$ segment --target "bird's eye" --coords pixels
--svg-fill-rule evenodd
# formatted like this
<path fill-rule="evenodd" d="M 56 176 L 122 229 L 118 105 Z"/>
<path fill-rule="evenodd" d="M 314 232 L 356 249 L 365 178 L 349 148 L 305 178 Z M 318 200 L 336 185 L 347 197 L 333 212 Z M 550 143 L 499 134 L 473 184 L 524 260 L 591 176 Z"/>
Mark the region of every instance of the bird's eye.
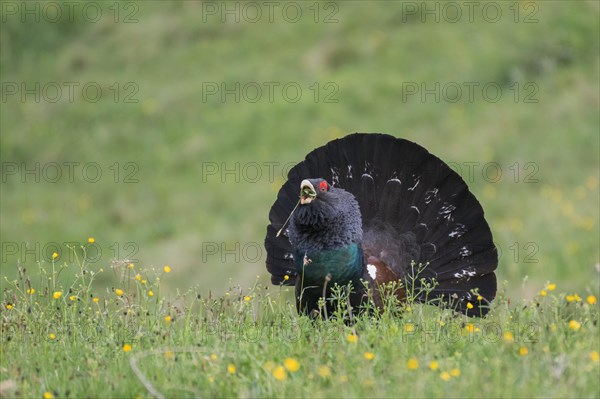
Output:
<path fill-rule="evenodd" d="M 328 191 L 328 185 L 326 181 L 322 181 L 319 185 L 319 187 L 320 191 L 324 192 Z"/>

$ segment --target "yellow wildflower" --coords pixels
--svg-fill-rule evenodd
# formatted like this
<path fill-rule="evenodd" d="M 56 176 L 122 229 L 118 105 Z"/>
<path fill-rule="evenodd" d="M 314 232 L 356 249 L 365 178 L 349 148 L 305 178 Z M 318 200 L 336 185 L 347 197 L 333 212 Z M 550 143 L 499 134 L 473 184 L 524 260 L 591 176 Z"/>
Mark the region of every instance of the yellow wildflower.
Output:
<path fill-rule="evenodd" d="M 288 281 L 290 277 L 288 277 L 290 276 L 286 274 L 284 277 L 284 280 L 287 281 Z"/>
<path fill-rule="evenodd" d="M 364 355 L 363 355 L 366 360 L 370 360 L 369 361 L 374 359 L 375 358 L 375 354 L 371 352 L 365 352 Z"/>
<path fill-rule="evenodd" d="M 54 395 L 50 392 L 47 391 L 43 393 L 43 399 L 53 399 L 54 397 Z"/>
<path fill-rule="evenodd" d="M 26 290 L 26 293 L 32 295 L 35 293 L 35 289 L 34 288 L 30 288 Z"/>
<path fill-rule="evenodd" d="M 154 295 L 154 292 L 151 290 L 148 291 L 148 296 L 151 297 L 155 296 Z"/>
<path fill-rule="evenodd" d="M 137 281 L 141 281 L 141 276 L 140 274 L 136 274 L 135 278 Z"/>
<path fill-rule="evenodd" d="M 57 291 L 53 293 L 53 298 L 56 299 L 60 299 L 62 297 L 62 293 L 61 291 Z"/>
<path fill-rule="evenodd" d="M 521 356 L 525 356 L 528 355 L 528 350 L 525 346 L 521 346 L 519 349 L 519 353 Z"/>
<path fill-rule="evenodd" d="M 539 295 L 543 297 L 547 296 L 547 291 L 545 290 L 541 290 L 539 294 L 541 294 Z"/>
<path fill-rule="evenodd" d="M 556 289 L 556 284 L 554 283 L 549 283 L 546 288 L 547 288 L 548 291 L 552 291 Z"/>
<path fill-rule="evenodd" d="M 70 295 L 72 296 L 69 296 L 69 300 L 72 301 L 74 301 L 78 298 L 74 295 Z"/>
<path fill-rule="evenodd" d="M 236 370 L 236 366 L 233 364 L 228 364 L 227 368 L 227 372 L 230 374 L 235 374 Z"/>
<path fill-rule="evenodd" d="M 459 369 L 458 368 L 454 368 L 450 370 L 450 374 L 452 377 L 456 377 L 460 376 L 461 373 Z"/>
<path fill-rule="evenodd" d="M 414 358 L 410 358 L 407 362 L 407 368 L 410 370 L 415 370 L 419 367 L 419 363 L 417 359 L 413 357 Z"/>
<path fill-rule="evenodd" d="M 170 323 L 172 320 L 171 316 L 169 315 L 168 315 L 164 317 L 164 319 L 166 323 Z"/>
<path fill-rule="evenodd" d="M 118 296 L 122 296 L 124 293 L 125 292 L 121 289 L 115 289 L 115 294 Z"/>
<path fill-rule="evenodd" d="M 135 265 L 133 263 L 129 263 L 128 266 L 129 269 L 134 269 Z"/>
<path fill-rule="evenodd" d="M 319 376 L 323 377 L 321 378 L 326 378 L 330 376 L 331 375 L 331 371 L 329 367 L 325 365 L 319 367 L 318 372 Z"/>
<path fill-rule="evenodd" d="M 93 237 L 89 237 L 88 239 L 88 243 L 92 244 L 95 243 L 95 239 Z"/>
<path fill-rule="evenodd" d="M 439 367 L 439 365 L 437 361 L 434 360 L 429 362 L 429 368 L 433 371 L 437 370 Z"/>
<path fill-rule="evenodd" d="M 473 304 L 472 304 L 469 302 L 467 302 L 467 306 L 466 304 L 467 309 L 473 309 Z"/>
<path fill-rule="evenodd" d="M 243 297 L 244 302 L 250 302 L 252 298 L 249 296 L 244 296 L 244 299 Z"/>
<path fill-rule="evenodd" d="M 568 324 L 568 326 L 571 330 L 578 331 L 581 327 L 581 323 L 575 320 L 570 320 Z"/>
<path fill-rule="evenodd" d="M 299 370 L 300 366 L 299 362 L 294 358 L 286 358 L 284 361 L 284 365 L 287 370 L 291 372 L 295 372 Z"/>
<path fill-rule="evenodd" d="M 586 299 L 587 303 L 591 305 L 595 305 L 597 302 L 597 300 L 595 296 L 593 295 L 589 295 Z"/>
<path fill-rule="evenodd" d="M 347 337 L 347 341 L 350 343 L 356 343 L 358 340 L 358 336 L 354 334 L 349 334 Z"/>
<path fill-rule="evenodd" d="M 412 323 L 406 323 L 404 327 L 404 331 L 408 333 L 414 332 L 415 330 L 415 325 Z"/>
<path fill-rule="evenodd" d="M 170 266 L 166 265 L 163 268 L 164 272 L 166 273 L 170 273 L 171 271 L 171 270 Z"/>
<path fill-rule="evenodd" d="M 219 358 L 218 357 L 217 355 L 213 353 L 213 354 L 210 355 L 210 360 L 215 361 Z"/>
<path fill-rule="evenodd" d="M 13 308 L 14 306 L 14 305 L 9 303 L 6 305 L 6 309 L 10 309 L 9 310 Z"/>
<path fill-rule="evenodd" d="M 52 340 L 56 339 L 56 335 L 54 333 L 50 333 L 49 336 L 50 339 Z"/>
<path fill-rule="evenodd" d="M 99 302 L 99 298 L 98 297 L 94 297 L 93 299 L 92 297 L 92 301 L 95 303 L 98 303 Z"/>
<path fill-rule="evenodd" d="M 58 258 L 59 256 L 60 255 L 56 252 L 53 252 L 52 254 L 52 258 L 53 260 Z"/>
<path fill-rule="evenodd" d="M 514 341 L 514 335 L 509 331 L 508 331 L 504 333 L 503 336 L 504 341 L 508 343 L 513 343 Z"/>
<path fill-rule="evenodd" d="M 445 371 L 440 374 L 440 378 L 444 381 L 449 381 L 450 379 L 450 374 L 447 372 Z"/>
<path fill-rule="evenodd" d="M 600 356 L 598 352 L 596 351 L 591 351 L 589 354 L 589 356 L 592 362 L 597 363 L 600 361 Z"/>
<path fill-rule="evenodd" d="M 483 299 L 484 298 L 480 295 L 477 296 L 477 301 L 482 301 Z"/>
<path fill-rule="evenodd" d="M 273 369 L 272 374 L 274 378 L 281 381 L 285 379 L 286 379 L 287 375 L 285 368 L 281 366 L 278 366 Z"/>
<path fill-rule="evenodd" d="M 565 298 L 567 302 L 573 302 L 575 299 L 576 298 L 572 295 L 566 295 Z"/>
<path fill-rule="evenodd" d="M 128 352 L 132 350 L 132 345 L 128 344 L 124 344 L 122 350 L 123 348 L 123 351 L 127 353 Z"/>

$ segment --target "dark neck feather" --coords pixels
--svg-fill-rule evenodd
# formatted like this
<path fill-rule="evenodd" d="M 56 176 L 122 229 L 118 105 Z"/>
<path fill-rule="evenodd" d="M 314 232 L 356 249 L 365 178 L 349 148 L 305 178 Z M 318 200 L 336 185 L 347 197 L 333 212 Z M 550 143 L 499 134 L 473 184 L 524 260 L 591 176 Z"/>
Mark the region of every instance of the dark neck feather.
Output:
<path fill-rule="evenodd" d="M 359 206 L 353 195 L 341 189 L 332 188 L 327 195 L 317 199 L 310 204 L 301 206 L 297 209 L 290 223 L 289 233 L 290 241 L 295 250 L 302 253 L 341 248 L 346 247 L 353 243 L 359 243 L 362 239 L 362 223 Z"/>

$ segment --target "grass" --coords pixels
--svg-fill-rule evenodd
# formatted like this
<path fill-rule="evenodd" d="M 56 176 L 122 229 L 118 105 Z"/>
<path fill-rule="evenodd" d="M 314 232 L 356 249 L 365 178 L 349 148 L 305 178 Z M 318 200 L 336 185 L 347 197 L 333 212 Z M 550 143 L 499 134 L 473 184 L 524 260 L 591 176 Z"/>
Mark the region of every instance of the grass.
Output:
<path fill-rule="evenodd" d="M 283 20 L 233 23 L 214 18 L 202 19 L 202 2 L 139 2 L 135 23 L 114 22 L 111 2 L 99 2 L 104 17 L 92 24 L 76 12 L 74 21 L 37 22 L 0 11 L 0 77 L 3 84 L 98 83 L 106 95 L 92 104 L 78 92 L 73 101 L 22 101 L 18 94 L 1 101 L 0 114 L 2 176 L 0 195 L 0 270 L 1 300 L 0 390 L 8 396 L 148 397 L 144 377 L 164 396 L 342 396 L 598 397 L 598 306 L 587 303 L 588 295 L 598 296 L 599 221 L 599 7 L 596 1 L 518 2 L 521 17 L 535 9 L 536 23 L 513 22 L 514 2 L 498 2 L 505 17 L 493 24 L 476 15 L 474 22 L 420 21 L 427 4 L 417 1 L 417 16 L 407 16 L 402 2 L 330 2 L 338 7 L 336 24 L 316 23 L 309 17 L 292 24 Z M 264 250 L 255 257 L 253 250 L 262 246 L 270 207 L 284 179 L 285 166 L 328 141 L 355 131 L 385 132 L 417 142 L 458 170 L 481 202 L 500 253 L 498 278 L 505 283 L 486 320 L 470 320 L 430 306 L 414 305 L 399 318 L 357 319 L 354 328 L 334 321 L 314 323 L 296 315 L 290 291 L 269 285 Z M 278 94 L 273 101 L 222 101 L 219 96 L 202 99 L 205 83 L 245 84 L 255 82 L 297 83 L 305 95 L 293 103 Z M 478 90 L 473 101 L 406 97 L 406 84 L 433 86 L 450 82 L 497 83 L 504 94 L 498 102 L 485 101 Z M 30 168 L 78 161 L 73 182 L 65 176 L 56 182 L 4 173 L 6 165 Z M 276 162 L 273 179 L 264 166 L 257 182 L 239 176 L 244 165 Z M 87 182 L 81 168 L 92 161 L 101 166 L 102 178 L 96 183 Z M 489 164 L 498 165 L 503 175 L 491 180 L 483 173 Z M 327 84 L 336 89 L 335 102 L 324 102 Z M 220 166 L 219 174 L 203 176 L 207 164 Z M 537 88 L 534 104 L 524 101 L 530 87 Z M 317 81 L 322 92 L 316 103 L 311 88 Z M 132 82 L 135 102 L 123 102 Z M 221 173 L 240 165 L 236 176 Z M 132 172 L 136 182 L 127 183 L 124 178 Z M 346 340 L 351 333 L 359 337 L 354 344 Z M 258 329 L 262 339 L 247 336 Z M 460 331 L 455 341 L 445 335 Z M 115 102 L 115 82 L 121 90 Z M 514 343 L 504 338 L 511 331 Z"/>
<path fill-rule="evenodd" d="M 547 283 L 531 301 L 510 302 L 502 290 L 487 318 L 473 319 L 431 306 L 409 302 L 400 304 L 390 299 L 377 317 L 357 316 L 352 323 L 343 323 L 343 309 L 334 320 L 313 320 L 297 314 L 287 288 L 264 286 L 258 282 L 251 287 L 233 286 L 220 298 L 193 288 L 172 296 L 162 295 L 159 282 L 170 278 L 171 267 L 151 271 L 134 264 L 116 263 L 108 270 L 95 269 L 86 264 L 85 257 L 72 265 L 59 260 L 39 264 L 41 279 L 33 281 L 27 270 L 20 270 L 18 280 L 7 281 L 0 313 L 2 320 L 2 396 L 11 397 L 199 397 L 596 397 L 600 394 L 597 291 L 562 292 L 559 284 Z M 114 273 L 119 283 L 110 289 L 99 289 L 93 281 L 100 273 Z"/>
<path fill-rule="evenodd" d="M 539 2 L 535 23 L 514 23 L 509 3 L 502 3 L 504 19 L 492 25 L 479 17 L 454 23 L 406 19 L 402 7 L 374 7 L 366 1 L 338 2 L 337 24 L 316 23 L 308 17 L 292 25 L 279 18 L 273 23 L 222 23 L 218 16 L 203 21 L 200 2 L 140 2 L 136 23 L 114 23 L 109 3 L 102 4 L 104 18 L 95 24 L 82 20 L 39 23 L 9 16 L 2 26 L 2 82 L 24 83 L 98 82 L 108 93 L 95 103 L 86 102 L 79 93 L 73 102 L 20 101 L 20 95 L 11 96 L 0 108 L 2 162 L 20 164 L 80 162 L 73 183 L 64 178 L 55 183 L 10 174 L 2 184 L 0 230 L 2 241 L 20 245 L 16 253 L 4 251 L 0 264 L 4 275 L 15 278 L 18 266 L 50 258 L 42 249 L 49 243 L 58 242 L 63 253 L 70 253 L 64 244 L 94 234 L 103 250 L 99 265 L 127 257 L 136 245 L 136 258 L 148 265 L 176 264 L 178 270 L 164 289 L 172 292 L 192 281 L 223 295 L 229 278 L 247 285 L 260 273 L 264 285 L 269 281 L 264 270 L 265 253 L 256 261 L 223 256 L 224 250 L 208 257 L 203 244 L 230 246 L 263 243 L 268 212 L 284 179 L 284 165 L 299 161 L 313 148 L 354 131 L 384 132 L 416 141 L 445 161 L 459 165 L 462 177 L 469 178 L 468 163 L 477 163 L 468 185 L 481 201 L 501 253 L 499 278 L 509 280 L 509 293 L 526 276 L 540 284 L 551 278 L 572 291 L 597 278 L 598 246 L 598 81 L 600 37 L 597 2 Z M 280 94 L 272 101 L 221 101 L 218 95 L 203 101 L 202 86 L 208 82 L 228 85 L 270 82 L 300 84 L 305 94 L 298 103 L 286 102 Z M 412 96 L 403 101 L 405 83 L 443 85 L 449 82 L 497 83 L 505 93 L 497 103 L 485 102 L 479 92 L 471 102 L 465 95 L 457 102 Z M 257 182 L 220 172 L 250 163 L 277 162 L 273 180 L 264 166 Z M 322 89 L 329 81 L 337 86 L 336 103 L 315 102 L 309 87 L 317 81 Z M 83 164 L 97 161 L 104 175 L 96 184 L 82 178 Z M 500 181 L 488 181 L 483 177 L 484 166 L 493 162 L 502 168 Z M 139 89 L 132 104 L 123 102 L 126 82 L 134 82 Z M 137 183 L 123 183 L 129 161 L 137 166 Z M 224 166 L 217 174 L 201 179 L 206 162 Z M 536 103 L 524 103 L 528 82 L 537 85 Z M 115 81 L 122 90 L 119 102 L 113 99 Z M 113 166 L 116 162 L 122 175 L 115 184 Z M 105 275 L 99 280 L 107 286 L 116 283 Z M 521 88 L 517 103 L 514 99 L 514 84 Z M 521 14 L 531 12 L 530 5 L 522 3 Z M 524 180 L 533 170 L 537 167 L 531 183 Z"/>

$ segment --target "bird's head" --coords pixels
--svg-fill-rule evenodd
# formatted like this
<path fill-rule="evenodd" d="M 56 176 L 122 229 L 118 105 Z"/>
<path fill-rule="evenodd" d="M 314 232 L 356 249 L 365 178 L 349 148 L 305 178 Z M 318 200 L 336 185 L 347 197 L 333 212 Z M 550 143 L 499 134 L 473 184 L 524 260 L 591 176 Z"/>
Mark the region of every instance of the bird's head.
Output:
<path fill-rule="evenodd" d="M 300 205 L 293 215 L 290 224 L 290 241 L 294 247 L 306 250 L 315 249 L 329 249 L 344 246 L 354 242 L 359 242 L 362 238 L 362 223 L 360 211 L 357 201 L 352 194 L 340 188 L 332 187 L 324 178 L 304 179 L 300 185 Z"/>
<path fill-rule="evenodd" d="M 320 196 L 320 199 L 326 198 L 326 193 L 330 192 L 331 187 L 326 180 L 320 178 L 318 179 L 306 179 L 301 182 L 300 189 L 300 204 L 305 205 L 310 204 L 318 196 Z"/>

